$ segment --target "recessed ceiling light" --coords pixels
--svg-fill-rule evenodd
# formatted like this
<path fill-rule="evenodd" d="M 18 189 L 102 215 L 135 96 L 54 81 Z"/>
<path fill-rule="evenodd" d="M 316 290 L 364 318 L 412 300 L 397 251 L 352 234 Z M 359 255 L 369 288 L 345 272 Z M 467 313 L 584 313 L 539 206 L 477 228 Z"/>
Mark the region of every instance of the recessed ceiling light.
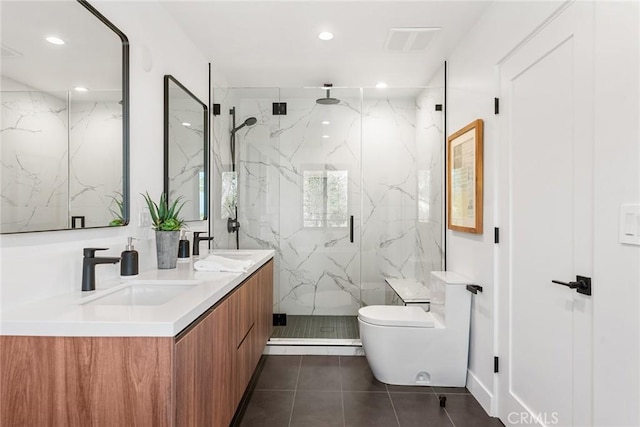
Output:
<path fill-rule="evenodd" d="M 64 45 L 65 43 L 63 40 L 57 37 L 53 36 L 50 36 L 45 38 L 45 40 L 50 43 L 56 45 Z"/>
<path fill-rule="evenodd" d="M 78 86 L 79 87 L 75 87 L 74 89 L 79 92 L 87 92 L 88 90 L 88 89 L 84 87 Z"/>
<path fill-rule="evenodd" d="M 326 120 L 325 120 L 321 122 L 323 125 L 329 125 L 330 123 L 330 121 Z"/>
<path fill-rule="evenodd" d="M 318 36 L 321 40 L 325 40 L 325 41 L 333 39 L 334 35 L 330 32 L 321 32 Z"/>
<path fill-rule="evenodd" d="M 388 86 L 386 82 L 380 82 L 376 84 L 376 88 L 381 89 L 387 88 Z"/>
<path fill-rule="evenodd" d="M 186 127 L 190 127 L 191 125 L 191 123 L 185 122 L 183 122 L 182 125 Z"/>
<path fill-rule="evenodd" d="M 322 135 L 322 138 L 326 138 L 325 139 L 329 138 L 329 135 Z"/>

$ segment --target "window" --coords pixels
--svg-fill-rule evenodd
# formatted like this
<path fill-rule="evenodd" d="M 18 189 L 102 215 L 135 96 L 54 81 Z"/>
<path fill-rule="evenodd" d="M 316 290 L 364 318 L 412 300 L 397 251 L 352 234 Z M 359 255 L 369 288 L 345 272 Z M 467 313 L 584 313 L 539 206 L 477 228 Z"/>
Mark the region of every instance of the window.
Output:
<path fill-rule="evenodd" d="M 348 227 L 348 171 L 344 170 L 308 170 L 303 172 L 303 227 Z"/>
<path fill-rule="evenodd" d="M 235 218 L 235 210 L 237 202 L 237 176 L 236 172 L 222 172 L 222 185 L 221 208 L 221 219 L 231 218 Z"/>
<path fill-rule="evenodd" d="M 419 222 L 429 222 L 430 218 L 430 204 L 431 182 L 431 170 L 418 170 L 418 218 Z"/>

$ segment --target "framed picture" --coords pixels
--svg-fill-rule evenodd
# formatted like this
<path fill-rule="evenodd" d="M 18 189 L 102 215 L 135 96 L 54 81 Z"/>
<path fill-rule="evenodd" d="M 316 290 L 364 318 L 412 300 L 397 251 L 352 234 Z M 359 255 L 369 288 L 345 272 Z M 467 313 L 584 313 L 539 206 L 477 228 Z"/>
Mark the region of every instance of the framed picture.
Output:
<path fill-rule="evenodd" d="M 448 228 L 453 230 L 477 234 L 482 234 L 483 230 L 483 125 L 482 119 L 478 119 L 448 137 L 447 142 L 447 196 Z"/>

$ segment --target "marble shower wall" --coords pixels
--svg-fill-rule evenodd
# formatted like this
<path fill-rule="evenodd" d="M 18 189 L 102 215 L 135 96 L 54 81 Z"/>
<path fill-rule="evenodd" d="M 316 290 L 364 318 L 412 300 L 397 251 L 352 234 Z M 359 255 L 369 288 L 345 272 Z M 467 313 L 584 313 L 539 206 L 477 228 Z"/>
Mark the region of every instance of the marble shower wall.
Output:
<path fill-rule="evenodd" d="M 361 171 L 361 102 L 359 89 L 335 89 L 330 95 L 342 99 L 339 105 L 318 105 L 314 100 L 324 94 L 311 90 L 301 97 L 299 93 L 282 92 L 282 100 L 287 102 L 287 116 L 281 116 L 280 137 L 280 249 L 282 256 L 280 274 L 280 311 L 293 314 L 343 315 L 356 313 L 361 304 L 360 285 L 359 226 L 354 229 L 355 239 L 353 243 L 349 240 L 349 218 L 352 214 L 357 225 L 360 217 Z"/>
<path fill-rule="evenodd" d="M 202 105 L 190 97 L 186 97 L 180 88 L 176 88 L 171 93 L 179 92 L 177 96 L 172 96 L 170 101 L 168 127 L 169 125 L 169 201 L 173 202 L 177 197 L 182 197 L 181 201 L 184 205 L 181 210 L 181 216 L 188 221 L 202 220 L 204 213 L 204 161 L 205 151 L 204 138 L 205 132 Z"/>
<path fill-rule="evenodd" d="M 219 88 L 214 90 L 214 103 L 221 104 L 221 114 L 213 118 L 213 154 L 211 195 L 212 199 L 210 220 L 212 224 L 215 248 L 236 248 L 235 234 L 227 233 L 227 219 L 235 215 L 235 199 L 238 204 L 238 219 L 240 223 L 239 244 L 241 249 L 272 249 L 276 251 L 275 263 L 274 310 L 279 312 L 279 278 L 281 257 L 279 235 L 279 142 L 277 131 L 280 125 L 279 117 L 271 115 L 271 103 L 277 101 L 279 94 L 278 89 L 233 89 Z M 230 183 L 229 177 L 233 172 L 230 150 L 230 132 L 232 128 L 232 118 L 229 111 L 236 106 L 236 127 L 250 116 L 257 117 L 257 123 L 253 126 L 243 128 L 236 133 L 236 171 L 239 188 L 234 198 L 222 189 Z"/>
<path fill-rule="evenodd" d="M 106 226 L 114 218 L 109 209 L 119 210 L 110 197 L 117 197 L 122 188 L 122 107 L 115 101 L 85 102 L 72 101 L 69 106 L 67 92 L 51 93 L 33 91 L 4 91 L 2 95 L 2 154 L 1 158 L 2 176 L 2 232 L 12 232 L 60 229 L 68 228 L 71 215 L 85 216 L 85 227 Z"/>
<path fill-rule="evenodd" d="M 1 175 L 2 195 L 0 207 L 2 214 L 2 232 L 15 232 L 48 229 L 66 228 L 68 223 L 68 112 L 66 92 L 50 93 L 31 91 L 2 91 L 1 131 L 2 145 L 0 158 L 2 171 Z"/>
<path fill-rule="evenodd" d="M 229 110 L 235 104 L 234 91 L 226 88 L 215 88 L 213 94 L 213 102 L 221 105 L 221 114 L 216 116 L 210 116 L 212 120 L 212 129 L 213 133 L 212 142 L 212 148 L 213 154 L 211 168 L 211 182 L 210 195 L 211 195 L 209 220 L 213 231 L 213 248 L 234 248 L 231 237 L 226 228 L 227 209 L 225 209 L 225 215 L 221 215 L 222 207 L 222 186 L 223 174 L 227 173 L 231 171 L 231 161 L 229 144 L 230 132 L 230 119 Z"/>
<path fill-rule="evenodd" d="M 444 211 L 444 152 L 445 148 L 444 119 L 444 111 L 436 111 L 436 105 L 442 106 L 444 102 L 444 89 L 435 87 L 424 89 L 417 98 L 417 142 L 418 176 L 418 219 L 417 223 L 418 233 L 417 237 L 421 243 L 422 252 L 420 257 L 423 278 L 427 279 L 431 271 L 443 270 L 445 253 L 443 243 L 445 230 Z"/>
<path fill-rule="evenodd" d="M 441 243 L 442 239 L 441 220 L 441 172 L 443 137 L 442 131 L 443 113 L 435 110 L 433 96 L 441 91 L 437 89 L 425 89 L 416 96 L 390 92 L 390 96 L 382 97 L 374 90 L 365 90 L 363 98 L 363 190 L 362 243 L 362 292 L 363 304 L 385 304 L 385 277 L 413 279 L 426 282 L 431 271 L 441 269 L 442 260 Z"/>
<path fill-rule="evenodd" d="M 343 100 L 339 105 L 322 106 L 314 102 L 320 95 L 317 91 L 285 90 L 270 94 L 265 89 L 245 90 L 233 89 L 228 91 L 220 90 L 223 116 L 214 125 L 215 160 L 213 189 L 216 219 L 214 226 L 217 247 L 234 247 L 235 242 L 226 231 L 226 220 L 221 219 L 221 173 L 228 170 L 228 137 L 230 126 L 224 114 L 231 106 L 236 105 L 238 124 L 251 115 L 258 119 L 257 125 L 238 131 L 238 209 L 241 249 L 270 248 L 276 251 L 275 311 L 293 314 L 354 315 L 362 304 L 385 303 L 384 277 L 424 279 L 433 268 L 441 269 L 441 193 L 442 113 L 433 111 L 431 91 L 426 90 L 412 96 L 373 98 L 365 91 L 362 99 L 360 89 L 336 89 L 330 94 Z M 316 182 L 328 182 L 331 174 L 346 175 L 346 188 L 330 189 L 330 184 L 325 184 L 325 200 L 331 199 L 331 191 L 339 193 L 346 189 L 346 209 L 331 210 L 333 221 L 327 219 L 328 208 L 321 212 L 315 228 L 305 220 L 314 209 L 309 176 L 317 176 Z M 272 116 L 272 102 L 287 102 L 287 116 Z M 348 218 L 354 216 L 354 242 L 350 243 Z"/>
<path fill-rule="evenodd" d="M 70 107 L 69 151 L 70 155 L 69 170 L 69 216 L 85 216 L 85 227 L 94 227 L 107 226 L 121 211 L 113 199 L 121 200 L 123 186 L 122 175 L 123 166 L 122 157 L 122 107 L 117 100 L 83 101 L 72 100 Z M 113 96 L 106 94 L 102 96 L 94 94 L 105 100 Z"/>

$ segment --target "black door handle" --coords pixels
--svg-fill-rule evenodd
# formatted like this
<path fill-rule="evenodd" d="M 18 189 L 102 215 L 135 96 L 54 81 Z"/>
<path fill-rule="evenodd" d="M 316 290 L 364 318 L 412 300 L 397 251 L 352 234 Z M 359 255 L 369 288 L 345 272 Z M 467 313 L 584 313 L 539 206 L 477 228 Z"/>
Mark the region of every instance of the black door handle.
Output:
<path fill-rule="evenodd" d="M 354 241 L 354 217 L 352 214 L 350 217 L 350 242 L 353 243 Z"/>
<path fill-rule="evenodd" d="M 552 282 L 558 284 L 569 287 L 569 288 L 578 290 L 576 292 L 586 295 L 592 295 L 591 288 L 591 278 L 582 276 L 576 276 L 576 282 L 565 282 L 557 280 L 552 280 Z"/>
<path fill-rule="evenodd" d="M 572 289 L 578 288 L 579 284 L 578 282 L 564 282 L 556 280 L 552 280 L 553 283 L 560 284 L 568 287 Z"/>

